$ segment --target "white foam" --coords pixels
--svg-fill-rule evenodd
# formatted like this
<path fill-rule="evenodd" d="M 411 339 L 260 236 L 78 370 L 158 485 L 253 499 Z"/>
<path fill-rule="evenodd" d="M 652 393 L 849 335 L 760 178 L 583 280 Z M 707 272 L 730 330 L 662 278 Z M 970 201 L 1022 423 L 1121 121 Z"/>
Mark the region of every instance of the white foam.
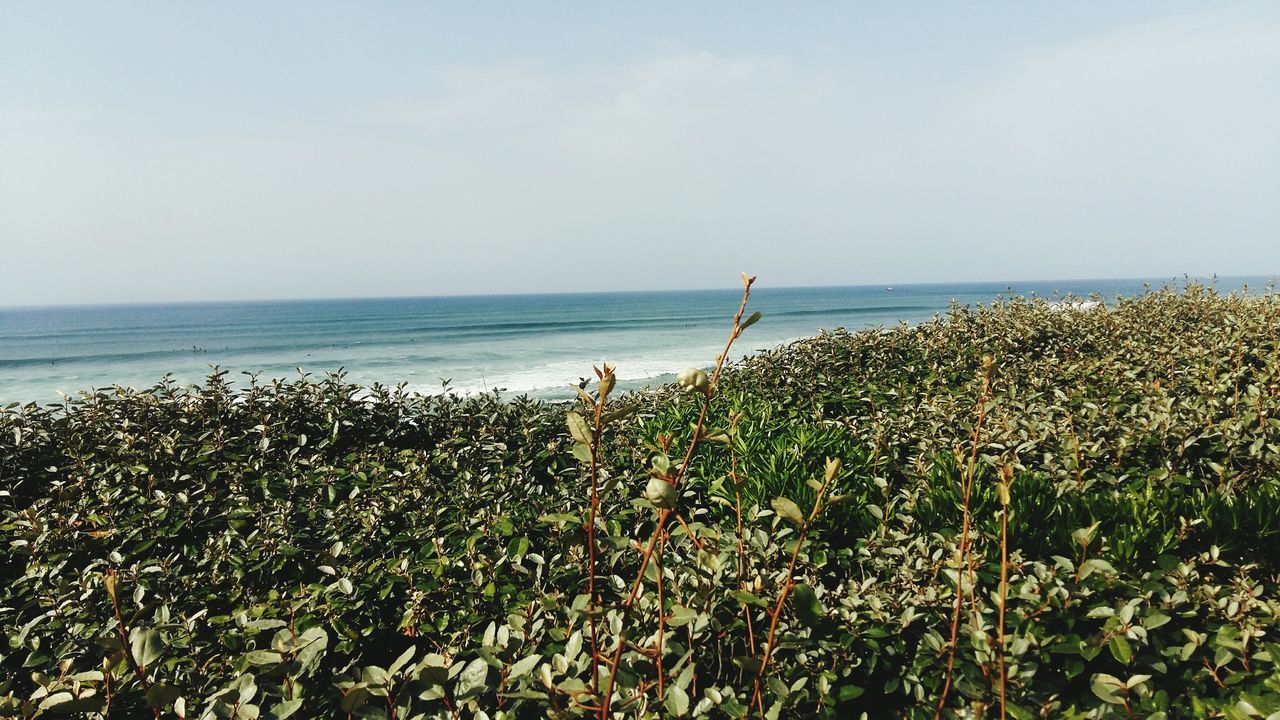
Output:
<path fill-rule="evenodd" d="M 1079 300 L 1075 301 L 1055 301 L 1048 304 L 1049 309 L 1054 312 L 1069 311 L 1084 311 L 1096 309 L 1102 307 L 1103 303 L 1099 301 L 1092 301 Z"/>
<path fill-rule="evenodd" d="M 500 388 L 505 395 L 572 395 L 572 389 L 583 378 L 595 379 L 592 367 L 602 365 L 602 359 L 579 356 L 535 364 L 524 368 L 503 371 L 475 368 L 475 372 L 465 377 L 455 376 L 445 389 L 440 383 L 411 383 L 404 386 L 407 392 L 426 395 L 449 393 L 465 396 L 480 394 Z M 679 348 L 614 359 L 604 360 L 614 367 L 616 377 L 621 387 L 635 387 L 672 381 L 675 373 L 686 367 L 712 368 L 715 364 L 715 356 L 723 347 L 702 347 L 690 349 Z M 784 345 L 802 338 L 796 337 L 769 346 Z"/>

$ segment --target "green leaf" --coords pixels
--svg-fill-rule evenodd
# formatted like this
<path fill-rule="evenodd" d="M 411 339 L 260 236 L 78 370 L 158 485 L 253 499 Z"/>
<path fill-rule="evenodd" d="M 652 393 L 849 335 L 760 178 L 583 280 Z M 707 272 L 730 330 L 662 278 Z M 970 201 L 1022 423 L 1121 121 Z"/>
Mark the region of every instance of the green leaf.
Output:
<path fill-rule="evenodd" d="M 812 627 L 816 625 L 825 614 L 825 610 L 817 597 L 813 588 L 806 584 L 797 584 L 793 592 L 793 601 L 798 618 L 806 625 Z"/>
<path fill-rule="evenodd" d="M 667 624 L 672 627 L 680 627 L 688 624 L 694 621 L 699 613 L 695 610 L 684 606 L 676 605 L 672 610 L 667 620 Z"/>
<path fill-rule="evenodd" d="M 804 517 L 798 505 L 793 501 L 784 497 L 778 497 L 771 500 L 771 505 L 775 512 L 784 518 L 798 525 L 804 525 Z"/>
<path fill-rule="evenodd" d="M 575 411 L 570 411 L 566 413 L 567 423 L 570 434 L 576 441 L 587 445 L 591 445 L 593 437 L 590 427 L 582 415 Z"/>
<path fill-rule="evenodd" d="M 677 685 L 672 685 L 666 689 L 666 694 L 664 706 L 670 715 L 677 717 L 682 717 L 688 714 L 690 700 L 688 694 Z"/>
<path fill-rule="evenodd" d="M 388 674 L 394 676 L 411 661 L 416 651 L 415 646 L 409 646 L 387 669 Z"/>
<path fill-rule="evenodd" d="M 51 694 L 44 698 L 37 707 L 42 710 L 49 709 L 57 709 L 61 706 L 68 704 L 74 701 L 75 697 L 69 692 L 64 691 Z"/>
<path fill-rule="evenodd" d="M 743 320 L 740 326 L 740 330 L 744 330 L 757 322 L 761 319 L 762 315 L 761 311 L 754 311 L 747 319 Z"/>
<path fill-rule="evenodd" d="M 329 640 L 327 631 L 318 626 L 307 629 L 296 638 L 296 661 L 300 664 L 299 676 L 308 676 L 318 669 L 320 661 L 326 653 Z"/>
<path fill-rule="evenodd" d="M 135 660 L 144 668 L 153 664 L 162 655 L 164 644 L 159 632 L 154 629 L 133 628 L 130 632 L 130 650 Z"/>
<path fill-rule="evenodd" d="M 833 481 L 840 472 L 842 463 L 839 458 L 827 458 L 825 462 L 824 473 L 824 480 L 829 483 Z"/>
<path fill-rule="evenodd" d="M 761 607 L 768 607 L 767 601 L 752 593 L 739 590 L 730 590 L 727 594 L 745 605 L 753 605 Z"/>
<path fill-rule="evenodd" d="M 589 445 L 584 444 L 580 442 L 574 442 L 572 449 L 573 456 L 582 462 L 588 464 L 592 462 L 592 453 Z"/>
<path fill-rule="evenodd" d="M 1133 655 L 1131 645 L 1125 637 L 1117 635 L 1112 638 L 1109 644 L 1109 649 L 1114 657 L 1121 662 L 1127 665 L 1132 661 Z"/>
<path fill-rule="evenodd" d="M 1119 705 L 1125 702 L 1123 692 L 1126 688 L 1125 683 L 1111 675 L 1099 673 L 1093 676 L 1091 683 L 1091 689 L 1097 697 L 1107 703 Z"/>
<path fill-rule="evenodd" d="M 1078 529 L 1072 532 L 1072 538 L 1075 543 L 1083 547 L 1089 545 L 1101 523 L 1096 522 L 1087 527 Z"/>
<path fill-rule="evenodd" d="M 509 681 L 520 677 L 530 672 L 535 668 L 542 658 L 542 654 L 534 654 L 520 660 L 511 665 L 507 677 Z"/>
<path fill-rule="evenodd" d="M 847 701 L 855 699 L 859 697 L 865 693 L 865 689 L 855 685 L 842 685 L 837 691 L 836 696 L 839 701 Z"/>
<path fill-rule="evenodd" d="M 250 665 L 259 666 L 267 666 L 276 665 L 283 662 L 284 658 L 280 653 L 266 650 L 255 650 L 246 654 L 245 659 Z"/>
<path fill-rule="evenodd" d="M 299 698 L 280 703 L 269 710 L 267 717 L 270 720 L 283 720 L 294 714 L 303 705 L 303 700 Z"/>
<path fill-rule="evenodd" d="M 565 646 L 563 655 L 571 662 L 575 660 L 582 650 L 583 644 L 583 637 L 581 631 L 575 631 L 568 639 Z"/>
<path fill-rule="evenodd" d="M 177 688 L 165 682 L 158 682 L 150 687 L 146 694 L 147 703 L 148 707 L 155 709 L 163 709 L 175 701 L 181 695 L 181 691 Z"/>
<path fill-rule="evenodd" d="M 629 416 L 635 413 L 639 407 L 634 404 L 631 404 L 602 413 L 601 418 L 601 423 L 606 425 L 615 421 Z"/>
<path fill-rule="evenodd" d="M 650 464 L 653 472 L 660 476 L 664 476 L 668 474 L 670 470 L 670 458 L 664 453 L 656 453 L 650 457 Z"/>
<path fill-rule="evenodd" d="M 479 694 L 486 689 L 486 684 L 489 666 L 483 659 L 477 658 L 469 662 L 459 674 L 454 693 L 458 699 L 466 699 Z"/>
<path fill-rule="evenodd" d="M 342 698 L 340 702 L 340 706 L 343 711 L 348 714 L 352 714 L 355 709 L 363 705 L 370 696 L 368 689 L 361 686 L 357 686 L 348 691 Z"/>
<path fill-rule="evenodd" d="M 568 523 L 577 524 L 582 523 L 578 516 L 567 513 L 550 513 L 538 517 L 539 522 L 554 524 Z"/>

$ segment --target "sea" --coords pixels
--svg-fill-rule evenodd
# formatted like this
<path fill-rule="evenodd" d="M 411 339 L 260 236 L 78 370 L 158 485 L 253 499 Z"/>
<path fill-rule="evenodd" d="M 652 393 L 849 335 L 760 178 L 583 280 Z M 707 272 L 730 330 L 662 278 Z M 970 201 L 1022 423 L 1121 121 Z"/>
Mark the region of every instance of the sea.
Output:
<path fill-rule="evenodd" d="M 742 288 L 714 290 L 226 302 L 0 308 L 0 404 L 59 403 L 84 391 L 119 386 L 145 390 L 168 375 L 181 384 L 200 383 L 216 366 L 240 383 L 344 371 L 347 380 L 364 386 L 403 384 L 408 392 L 471 394 L 497 391 L 507 398 L 525 395 L 548 399 L 571 397 L 575 385 L 603 361 L 614 365 L 622 389 L 670 382 L 682 367 L 711 367 L 725 342 Z M 838 328 L 853 330 L 918 324 L 945 313 L 953 303 L 974 306 L 1017 295 L 1040 296 L 1052 301 L 1093 298 L 1108 303 L 1164 286 L 1181 286 L 1192 279 L 1172 278 L 794 288 L 755 286 L 747 313 L 758 309 L 763 316 L 735 343 L 731 359 Z M 1260 290 L 1276 282 L 1274 277 L 1212 279 L 1218 291 Z"/>

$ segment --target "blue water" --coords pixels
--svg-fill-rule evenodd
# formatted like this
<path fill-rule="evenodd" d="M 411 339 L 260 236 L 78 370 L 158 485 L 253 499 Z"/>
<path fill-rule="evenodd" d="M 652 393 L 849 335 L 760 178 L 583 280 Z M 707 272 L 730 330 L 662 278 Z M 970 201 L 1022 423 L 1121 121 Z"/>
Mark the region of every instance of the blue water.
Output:
<path fill-rule="evenodd" d="M 257 372 L 262 378 L 297 377 L 299 369 L 316 375 L 344 367 L 349 380 L 365 385 L 406 383 L 410 390 L 431 393 L 447 388 L 462 393 L 496 389 L 552 398 L 569 396 L 577 379 L 590 375 L 592 363 L 615 363 L 621 388 L 664 382 L 683 366 L 710 366 L 723 345 L 741 290 L 707 291 L 87 306 L 0 309 L 0 405 L 16 402 L 55 402 L 86 389 L 113 386 L 150 387 L 168 373 L 182 383 L 200 382 L 215 364 L 234 373 Z M 839 327 L 854 329 L 926 321 L 956 302 L 973 305 L 1011 294 L 1102 296 L 1105 301 L 1178 281 L 1163 279 L 921 285 L 829 288 L 773 288 L 757 285 L 750 305 L 764 315 L 735 345 L 733 357 Z M 1263 288 L 1271 277 L 1218 279 L 1218 289 Z"/>

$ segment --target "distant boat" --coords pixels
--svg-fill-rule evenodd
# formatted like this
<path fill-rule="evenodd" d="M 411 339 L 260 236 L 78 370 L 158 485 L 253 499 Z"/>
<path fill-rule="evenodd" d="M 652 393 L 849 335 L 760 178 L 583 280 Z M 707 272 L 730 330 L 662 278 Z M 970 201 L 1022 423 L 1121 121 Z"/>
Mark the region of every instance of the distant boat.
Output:
<path fill-rule="evenodd" d="M 894 290 L 894 288 L 890 286 L 891 287 L 886 287 L 885 290 L 887 292 L 893 292 Z"/>

